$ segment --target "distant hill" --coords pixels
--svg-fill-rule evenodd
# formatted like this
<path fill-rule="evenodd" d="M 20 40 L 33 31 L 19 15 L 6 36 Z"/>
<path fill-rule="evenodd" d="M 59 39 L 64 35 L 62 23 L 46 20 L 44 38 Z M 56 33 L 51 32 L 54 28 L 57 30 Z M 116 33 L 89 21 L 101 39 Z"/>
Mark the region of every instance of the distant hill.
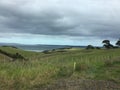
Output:
<path fill-rule="evenodd" d="M 80 46 L 66 45 L 48 45 L 40 44 L 32 45 L 28 45 L 13 43 L 0 43 L 0 46 L 10 46 L 19 48 L 25 50 L 32 51 L 36 51 L 40 52 L 45 50 L 49 50 L 61 48 L 84 48 L 87 46 Z"/>

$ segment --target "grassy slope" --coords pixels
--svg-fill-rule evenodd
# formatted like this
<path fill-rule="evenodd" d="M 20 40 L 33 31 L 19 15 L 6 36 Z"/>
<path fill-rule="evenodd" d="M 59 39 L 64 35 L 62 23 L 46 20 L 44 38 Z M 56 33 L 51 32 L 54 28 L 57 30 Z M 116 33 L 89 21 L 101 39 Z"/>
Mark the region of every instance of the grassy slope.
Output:
<path fill-rule="evenodd" d="M 0 88 L 3 88 L 1 89 L 6 90 L 10 88 L 13 89 L 23 89 L 21 90 L 28 89 L 38 87 L 40 87 L 45 84 L 53 82 L 54 80 L 63 79 L 87 79 L 106 80 L 110 80 L 120 83 L 120 69 L 119 71 L 120 65 L 120 49 L 102 50 L 86 50 L 82 49 L 78 50 L 74 49 L 75 50 L 68 50 L 65 52 L 55 52 L 48 54 L 39 53 L 23 51 L 23 50 L 16 49 L 9 47 L 0 47 L 0 49 L 10 53 L 15 53 L 17 52 L 30 59 L 28 60 L 30 61 L 25 61 L 19 62 L 21 61 L 9 62 L 1 62 L 0 65 L 0 84 L 1 82 Z M 0 59 L 3 60 L 2 55 L 0 55 Z M 74 67 L 74 63 L 76 63 L 75 69 Z"/>
<path fill-rule="evenodd" d="M 0 47 L 0 49 L 9 53 L 13 54 L 18 53 L 29 59 L 33 59 L 35 56 L 39 54 L 40 56 L 40 53 L 28 51 L 25 51 L 21 49 L 18 49 L 10 47 Z"/>
<path fill-rule="evenodd" d="M 11 58 L 6 56 L 7 55 L 0 54 L 0 62 L 5 62 L 3 61 L 9 60 L 10 62 Z"/>

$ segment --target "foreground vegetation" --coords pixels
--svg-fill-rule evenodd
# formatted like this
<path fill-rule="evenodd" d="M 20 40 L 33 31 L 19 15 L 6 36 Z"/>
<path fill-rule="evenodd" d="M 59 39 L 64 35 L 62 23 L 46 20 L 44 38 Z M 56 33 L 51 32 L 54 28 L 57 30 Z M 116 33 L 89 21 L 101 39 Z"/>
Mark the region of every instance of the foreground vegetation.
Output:
<path fill-rule="evenodd" d="M 19 59 L 15 61 L 11 61 L 11 58 L 5 55 L 0 53 L 0 88 L 3 90 L 17 90 L 15 89 L 21 90 L 32 89 L 36 88 L 40 88 L 57 80 L 64 79 L 72 80 L 77 79 L 86 79 L 99 80 L 103 80 L 112 81 L 116 83 L 120 83 L 120 49 L 106 49 L 94 50 L 88 49 L 90 50 L 82 49 L 71 49 L 60 52 L 61 51 L 53 51 L 49 53 L 45 54 L 46 53 L 30 52 L 21 50 L 16 48 L 8 47 L 0 47 L 0 50 L 13 54 L 18 53 L 28 59 L 27 60 L 21 60 Z"/>

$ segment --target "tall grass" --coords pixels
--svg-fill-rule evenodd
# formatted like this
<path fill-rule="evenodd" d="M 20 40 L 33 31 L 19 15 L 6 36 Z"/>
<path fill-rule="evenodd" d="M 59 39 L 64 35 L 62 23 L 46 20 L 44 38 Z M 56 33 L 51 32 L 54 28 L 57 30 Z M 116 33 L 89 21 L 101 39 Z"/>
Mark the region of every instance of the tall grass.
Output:
<path fill-rule="evenodd" d="M 2 59 L 4 58 L 1 58 L 0 69 L 0 88 L 2 88 L 4 90 L 8 90 L 10 87 L 12 90 L 16 89 L 23 90 L 30 89 L 38 87 L 42 87 L 42 86 L 52 82 L 57 79 L 66 78 L 72 79 L 79 78 L 96 79 L 113 80 L 119 82 L 120 70 L 117 68 L 120 68 L 120 57 L 119 59 L 120 53 L 120 49 L 113 49 L 111 50 L 73 50 L 65 52 L 56 52 L 48 54 L 38 53 L 21 51 L 17 50 L 14 50 L 14 53 L 19 52 L 20 52 L 20 54 L 29 58 L 29 60 L 27 61 L 22 61 L 8 62 L 7 60 L 3 62 Z M 74 62 L 76 62 L 75 71 L 74 68 Z"/>

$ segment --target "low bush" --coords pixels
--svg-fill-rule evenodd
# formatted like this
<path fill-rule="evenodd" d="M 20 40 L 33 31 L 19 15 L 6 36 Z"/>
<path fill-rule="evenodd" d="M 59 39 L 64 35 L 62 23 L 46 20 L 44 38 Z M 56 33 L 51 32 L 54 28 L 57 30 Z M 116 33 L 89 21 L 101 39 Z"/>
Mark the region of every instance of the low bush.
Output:
<path fill-rule="evenodd" d="M 58 72 L 57 77 L 70 77 L 73 73 L 73 69 L 69 67 L 64 67 L 66 66 L 62 67 L 61 67 Z"/>
<path fill-rule="evenodd" d="M 75 67 L 75 71 L 79 72 L 87 70 L 89 68 L 88 65 L 81 63 L 77 63 Z"/>

